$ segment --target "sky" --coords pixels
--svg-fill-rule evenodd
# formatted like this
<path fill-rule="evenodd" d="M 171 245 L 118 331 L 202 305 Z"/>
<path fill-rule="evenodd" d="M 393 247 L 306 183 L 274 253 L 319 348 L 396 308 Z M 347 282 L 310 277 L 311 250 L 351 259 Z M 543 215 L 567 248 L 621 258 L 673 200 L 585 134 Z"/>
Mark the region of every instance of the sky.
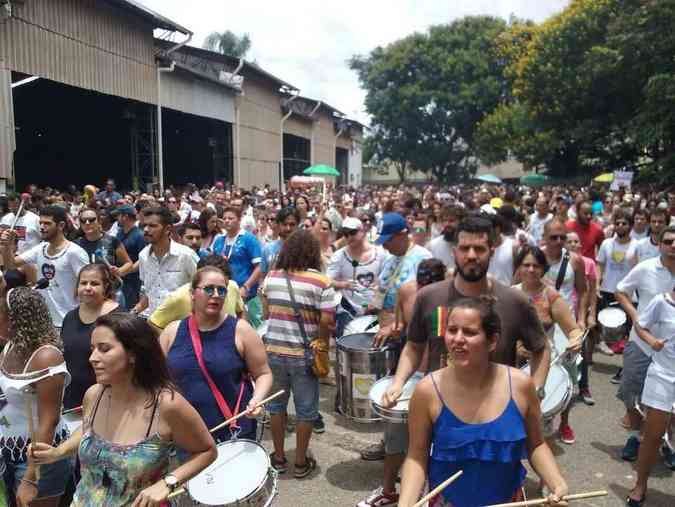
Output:
<path fill-rule="evenodd" d="M 356 73 L 349 69 L 347 62 L 355 53 L 365 55 L 378 46 L 384 46 L 411 33 L 424 31 L 430 25 L 450 22 L 466 15 L 492 15 L 508 19 L 511 14 L 539 22 L 560 11 L 568 4 L 569 0 L 346 0 L 331 2 L 326 0 L 250 1 L 206 0 L 136 0 L 195 33 L 190 45 L 201 46 L 204 39 L 210 32 L 230 30 L 237 34 L 249 33 L 253 45 L 245 59 L 255 61 L 264 69 L 300 89 L 301 95 L 326 102 L 352 118 L 367 124 L 368 116 L 364 106 L 365 92 L 360 88 Z"/>

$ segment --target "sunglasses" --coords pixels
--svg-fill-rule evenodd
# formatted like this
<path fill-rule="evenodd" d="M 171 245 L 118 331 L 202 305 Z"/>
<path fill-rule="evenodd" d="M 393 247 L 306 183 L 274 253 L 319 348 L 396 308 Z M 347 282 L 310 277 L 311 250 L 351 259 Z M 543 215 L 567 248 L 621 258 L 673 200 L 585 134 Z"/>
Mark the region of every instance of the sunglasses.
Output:
<path fill-rule="evenodd" d="M 212 297 L 225 298 L 227 291 L 227 287 L 222 286 L 210 285 L 199 287 L 197 288 L 202 290 L 207 296 Z"/>
<path fill-rule="evenodd" d="M 615 223 L 615 226 L 627 226 L 630 225 L 626 222 L 620 221 Z"/>
<path fill-rule="evenodd" d="M 93 218 L 81 218 L 80 221 L 85 224 L 91 224 L 97 222 L 98 219 L 95 217 L 91 217 Z"/>
<path fill-rule="evenodd" d="M 662 238 L 661 243 L 667 246 L 671 246 L 675 243 L 675 239 L 673 238 L 669 239 L 663 239 Z"/>
<path fill-rule="evenodd" d="M 348 237 L 356 235 L 359 231 L 356 229 L 345 229 L 343 233 L 344 235 L 344 236 Z"/>
<path fill-rule="evenodd" d="M 555 241 L 565 241 L 567 237 L 566 235 L 550 235 L 549 238 L 550 240 Z"/>

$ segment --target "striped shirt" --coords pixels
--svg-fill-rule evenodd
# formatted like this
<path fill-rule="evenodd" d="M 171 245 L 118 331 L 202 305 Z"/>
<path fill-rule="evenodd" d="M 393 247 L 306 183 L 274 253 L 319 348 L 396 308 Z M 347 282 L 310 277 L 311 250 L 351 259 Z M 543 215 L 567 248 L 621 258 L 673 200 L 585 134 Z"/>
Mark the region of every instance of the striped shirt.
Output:
<path fill-rule="evenodd" d="M 305 346 L 299 326 L 296 320 L 286 281 L 286 272 L 274 270 L 267 275 L 263 285 L 263 293 L 267 300 L 269 313 L 268 324 L 268 329 L 264 339 L 267 352 L 278 355 L 305 358 Z M 319 324 L 322 312 L 335 313 L 339 300 L 339 294 L 333 289 L 331 280 L 326 276 L 315 270 L 288 273 L 291 281 L 296 302 L 302 316 L 308 341 L 311 341 L 319 336 Z"/>

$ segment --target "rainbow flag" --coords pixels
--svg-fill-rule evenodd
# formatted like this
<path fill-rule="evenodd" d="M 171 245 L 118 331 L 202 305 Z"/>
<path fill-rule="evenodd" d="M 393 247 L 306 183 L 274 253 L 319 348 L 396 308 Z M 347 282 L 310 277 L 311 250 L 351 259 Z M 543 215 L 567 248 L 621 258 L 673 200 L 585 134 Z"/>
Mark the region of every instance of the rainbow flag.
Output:
<path fill-rule="evenodd" d="M 429 338 L 443 338 L 446 332 L 448 316 L 448 308 L 439 306 L 427 316 L 429 322 L 428 329 L 430 334 Z"/>

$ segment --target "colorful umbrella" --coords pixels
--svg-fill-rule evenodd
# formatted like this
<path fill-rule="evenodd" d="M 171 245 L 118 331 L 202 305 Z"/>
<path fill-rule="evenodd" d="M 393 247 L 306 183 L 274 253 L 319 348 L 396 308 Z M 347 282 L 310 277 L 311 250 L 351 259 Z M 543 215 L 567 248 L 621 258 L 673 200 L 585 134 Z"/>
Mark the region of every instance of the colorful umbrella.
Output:
<path fill-rule="evenodd" d="M 538 186 L 542 186 L 550 183 L 551 181 L 549 177 L 545 175 L 537 173 L 529 173 L 524 175 L 520 179 L 520 184 L 534 187 Z"/>
<path fill-rule="evenodd" d="M 302 174 L 309 175 L 325 175 L 338 177 L 340 174 L 336 169 L 330 166 L 323 164 L 311 166 L 304 170 Z"/>
<path fill-rule="evenodd" d="M 614 181 L 614 174 L 612 173 L 604 173 L 594 178 L 595 183 L 596 182 L 605 183 L 610 183 Z"/>

